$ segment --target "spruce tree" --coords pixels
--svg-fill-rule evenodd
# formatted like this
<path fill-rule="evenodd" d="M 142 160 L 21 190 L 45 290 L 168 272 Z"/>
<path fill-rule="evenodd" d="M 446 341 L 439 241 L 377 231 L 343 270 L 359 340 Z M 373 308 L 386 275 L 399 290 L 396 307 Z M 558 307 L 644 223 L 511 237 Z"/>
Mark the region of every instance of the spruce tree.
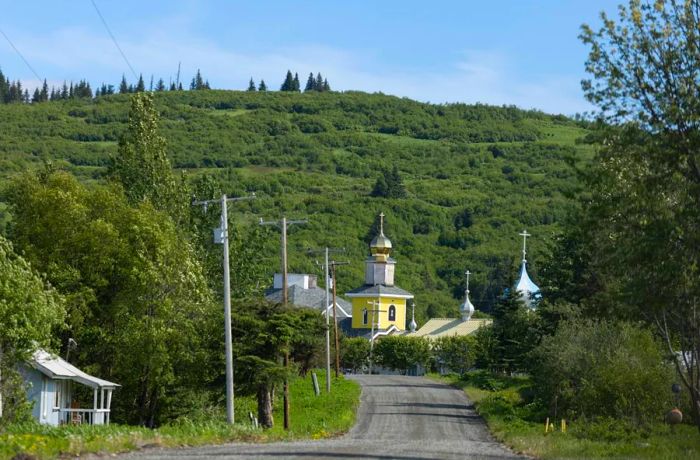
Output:
<path fill-rule="evenodd" d="M 40 92 L 38 88 L 35 88 L 31 101 L 32 103 L 36 103 L 41 102 L 41 97 Z"/>
<path fill-rule="evenodd" d="M 290 70 L 288 70 L 284 81 L 280 89 L 282 91 L 293 91 L 294 82 L 293 80 L 293 76 Z"/>
<path fill-rule="evenodd" d="M 316 83 L 314 78 L 313 73 L 310 73 L 306 83 L 305 89 L 304 91 L 306 92 L 316 90 L 315 83 Z"/>
<path fill-rule="evenodd" d="M 258 87 L 258 91 L 267 91 L 267 87 L 264 81 L 264 80 L 261 79 L 260 83 Z"/>
<path fill-rule="evenodd" d="M 144 92 L 145 90 L 145 86 L 143 78 L 141 74 L 140 73 L 137 85 L 135 89 L 135 92 L 139 93 L 140 92 Z"/>
<path fill-rule="evenodd" d="M 253 79 L 251 76 L 249 83 L 247 90 L 247 91 L 251 92 L 255 92 L 256 91 L 256 87 Z"/>
<path fill-rule="evenodd" d="M 293 82 L 292 91 L 299 92 L 300 92 L 300 81 L 298 75 L 298 73 L 295 73 L 293 80 Z"/>
<path fill-rule="evenodd" d="M 31 100 L 30 95 L 28 91 L 28 89 L 25 89 L 23 94 L 22 101 L 22 102 L 26 103 L 30 103 Z"/>
<path fill-rule="evenodd" d="M 169 90 L 171 91 L 175 91 L 177 90 L 175 82 L 171 82 L 170 85 Z"/>
<path fill-rule="evenodd" d="M 60 96 L 62 100 L 67 100 L 69 96 L 68 87 L 66 82 L 64 81 L 61 91 L 61 92 Z"/>
<path fill-rule="evenodd" d="M 124 74 L 122 77 L 122 79 L 119 88 L 119 92 L 120 94 L 124 94 L 129 92 L 129 88 Z"/>
<path fill-rule="evenodd" d="M 331 91 L 331 89 L 327 79 L 324 79 L 323 86 L 322 92 L 323 91 Z"/>
<path fill-rule="evenodd" d="M 317 91 L 323 91 L 323 79 L 321 74 L 320 71 L 317 75 L 315 82 L 314 87 Z"/>
<path fill-rule="evenodd" d="M 48 101 L 49 97 L 49 93 L 48 86 L 46 79 L 44 79 L 43 83 L 42 88 L 39 94 L 40 96 L 40 102 L 44 102 Z"/>
<path fill-rule="evenodd" d="M 9 89 L 9 84 L 8 86 L 5 80 L 5 76 L 0 68 L 0 104 L 5 103 L 5 98 L 7 93 Z"/>
<path fill-rule="evenodd" d="M 164 82 L 162 78 L 160 78 L 157 83 L 156 86 L 155 90 L 158 92 L 166 91 L 165 90 L 165 86 Z"/>

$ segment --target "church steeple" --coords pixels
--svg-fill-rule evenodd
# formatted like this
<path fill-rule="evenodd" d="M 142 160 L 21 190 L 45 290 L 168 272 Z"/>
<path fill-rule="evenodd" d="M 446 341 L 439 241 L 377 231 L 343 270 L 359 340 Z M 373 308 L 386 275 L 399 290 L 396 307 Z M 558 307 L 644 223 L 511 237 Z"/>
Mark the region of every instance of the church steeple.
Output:
<path fill-rule="evenodd" d="M 471 273 L 468 269 L 465 273 L 466 277 L 465 302 L 460 306 L 460 310 L 462 317 L 462 321 L 469 321 L 475 310 L 475 309 L 469 298 L 469 278 Z"/>
<path fill-rule="evenodd" d="M 532 236 L 525 230 L 518 235 L 523 236 L 523 247 L 522 254 L 523 254 L 521 266 L 520 276 L 515 288 L 520 294 L 522 300 L 528 308 L 535 309 L 537 300 L 540 295 L 540 289 L 530 278 L 527 272 L 526 245 L 527 237 Z"/>
<path fill-rule="evenodd" d="M 415 303 L 416 302 L 412 303 L 412 319 L 409 325 L 409 328 L 411 332 L 415 332 L 417 328 L 417 324 L 415 320 Z"/>
<path fill-rule="evenodd" d="M 379 234 L 374 237 L 370 244 L 370 250 L 371 256 L 366 261 L 365 280 L 365 284 L 370 285 L 377 285 L 394 286 L 394 281 L 395 261 L 389 257 L 392 247 L 392 243 L 384 234 L 384 213 L 379 213 L 380 223 Z"/>
<path fill-rule="evenodd" d="M 374 237 L 370 244 L 370 251 L 372 256 L 374 256 L 377 261 L 384 261 L 388 260 L 392 247 L 392 243 L 384 234 L 383 226 L 385 214 L 384 216 L 383 212 L 379 214 L 380 222 L 380 230 L 378 235 Z"/>

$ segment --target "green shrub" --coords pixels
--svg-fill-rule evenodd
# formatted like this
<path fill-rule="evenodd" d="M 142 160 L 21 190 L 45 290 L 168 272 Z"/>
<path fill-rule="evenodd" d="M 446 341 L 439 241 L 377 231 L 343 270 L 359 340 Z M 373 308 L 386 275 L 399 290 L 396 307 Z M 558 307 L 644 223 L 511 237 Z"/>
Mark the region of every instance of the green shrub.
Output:
<path fill-rule="evenodd" d="M 550 414 L 555 417 L 564 415 L 570 418 L 587 418 L 606 417 L 628 421 L 635 426 L 646 426 L 663 418 L 663 414 L 672 406 L 670 389 L 673 373 L 652 333 L 634 324 L 619 322 L 584 320 L 564 321 L 553 336 L 546 337 L 533 353 L 533 364 L 532 375 L 536 394 L 550 409 Z"/>

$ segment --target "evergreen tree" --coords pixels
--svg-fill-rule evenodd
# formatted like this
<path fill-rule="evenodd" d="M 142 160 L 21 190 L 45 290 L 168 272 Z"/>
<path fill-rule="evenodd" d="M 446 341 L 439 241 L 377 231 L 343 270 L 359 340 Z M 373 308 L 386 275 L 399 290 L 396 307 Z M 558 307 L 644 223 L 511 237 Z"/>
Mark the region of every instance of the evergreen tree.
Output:
<path fill-rule="evenodd" d="M 140 73 L 139 77 L 138 82 L 135 89 L 135 92 L 139 93 L 140 92 L 144 92 L 145 90 L 145 84 L 142 76 Z"/>
<path fill-rule="evenodd" d="M 305 89 L 304 90 L 305 92 L 310 91 L 316 90 L 315 81 L 313 74 L 314 73 L 310 73 L 306 83 Z"/>
<path fill-rule="evenodd" d="M 293 77 L 293 76 L 290 70 L 288 70 L 284 81 L 280 89 L 282 91 L 293 91 L 294 84 Z"/>
<path fill-rule="evenodd" d="M 25 89 L 23 94 L 22 101 L 22 102 L 26 103 L 30 103 L 31 100 L 30 95 L 28 89 Z"/>
<path fill-rule="evenodd" d="M 251 76 L 249 83 L 247 90 L 247 91 L 251 92 L 255 92 L 256 91 L 256 87 L 252 77 Z"/>
<path fill-rule="evenodd" d="M 0 70 L 0 104 L 6 102 L 5 98 L 9 91 L 9 84 L 6 82 L 5 77 L 1 69 Z"/>
<path fill-rule="evenodd" d="M 156 86 L 155 90 L 158 92 L 161 92 L 166 90 L 164 82 L 162 78 L 160 78 L 157 83 Z"/>
<path fill-rule="evenodd" d="M 379 176 L 371 193 L 371 196 L 375 197 L 394 198 L 404 198 L 407 194 L 397 167 L 395 165 L 392 170 L 384 169 Z"/>
<path fill-rule="evenodd" d="M 298 73 L 295 73 L 293 80 L 292 91 L 299 92 L 300 92 L 300 81 L 298 75 Z"/>
<path fill-rule="evenodd" d="M 209 89 L 209 85 L 207 80 L 207 82 L 205 82 L 201 74 L 200 69 L 198 69 L 196 75 L 192 80 L 190 85 L 190 89 L 193 90 L 198 90 Z"/>
<path fill-rule="evenodd" d="M 41 97 L 40 92 L 38 88 L 35 88 L 31 101 L 32 103 L 36 103 L 41 102 Z"/>
<path fill-rule="evenodd" d="M 321 92 L 319 91 L 323 91 L 323 79 L 321 74 L 320 71 L 317 75 L 314 85 L 315 90 Z"/>
<path fill-rule="evenodd" d="M 267 91 L 267 87 L 264 81 L 264 80 L 261 79 L 260 83 L 258 87 L 258 91 Z"/>
<path fill-rule="evenodd" d="M 175 91 L 177 90 L 175 82 L 171 82 L 170 85 L 169 90 L 171 91 Z"/>
<path fill-rule="evenodd" d="M 39 94 L 40 96 L 40 102 L 44 102 L 48 101 L 49 97 L 49 92 L 48 85 L 46 79 L 44 79 L 43 83 L 42 88 Z"/>
<path fill-rule="evenodd" d="M 179 91 L 183 91 L 183 87 L 181 81 L 178 85 L 177 90 Z"/>
<path fill-rule="evenodd" d="M 152 74 L 150 78 L 149 91 L 151 91 L 152 92 L 154 88 L 154 78 Z"/>
<path fill-rule="evenodd" d="M 518 292 L 514 289 L 510 289 L 496 304 L 493 311 L 493 333 L 496 343 L 495 349 L 496 361 L 495 365 L 498 370 L 508 373 L 526 370 L 527 366 L 526 360 L 528 353 L 536 346 L 533 324 L 536 318 L 523 303 Z"/>
<path fill-rule="evenodd" d="M 67 100 L 69 97 L 68 87 L 66 82 L 64 81 L 63 85 L 62 86 L 60 97 L 63 100 Z"/>
<path fill-rule="evenodd" d="M 119 88 L 119 92 L 120 94 L 124 94 L 130 92 L 129 89 L 125 75 L 123 75 L 122 78 Z"/>
<path fill-rule="evenodd" d="M 327 79 L 324 79 L 322 91 L 331 91 L 331 89 Z"/>

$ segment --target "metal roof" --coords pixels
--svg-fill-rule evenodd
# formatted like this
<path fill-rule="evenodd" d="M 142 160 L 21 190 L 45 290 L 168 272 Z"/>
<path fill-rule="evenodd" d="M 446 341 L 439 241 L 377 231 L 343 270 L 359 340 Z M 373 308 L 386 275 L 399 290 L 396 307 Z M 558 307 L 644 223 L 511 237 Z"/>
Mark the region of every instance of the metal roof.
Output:
<path fill-rule="evenodd" d="M 326 307 L 326 297 L 325 290 L 317 287 L 306 289 L 297 285 L 292 285 L 288 287 L 288 302 L 293 305 L 301 307 L 308 307 L 323 311 L 327 308 L 332 309 L 332 295 L 329 296 L 329 303 Z M 336 296 L 337 314 L 339 320 L 348 317 L 352 317 L 352 307 L 350 303 L 341 297 Z M 265 296 L 267 300 L 274 302 L 283 302 L 282 289 L 268 289 Z"/>
<path fill-rule="evenodd" d="M 61 358 L 44 350 L 38 349 L 32 356 L 30 363 L 33 367 L 45 375 L 54 379 L 65 380 L 72 380 L 93 388 L 118 388 L 120 385 L 89 375 Z"/>
<path fill-rule="evenodd" d="M 412 294 L 396 286 L 387 286 L 379 284 L 377 285 L 365 285 L 359 288 L 350 291 L 346 293 L 346 296 L 351 297 L 361 297 L 368 296 L 405 298 L 410 299 L 414 297 Z"/>
<path fill-rule="evenodd" d="M 472 319 L 465 322 L 461 319 L 443 318 L 434 318 L 429 320 L 419 329 L 415 332 L 406 335 L 421 337 L 436 338 L 446 336 L 460 336 L 469 335 L 473 333 L 481 327 L 491 324 L 493 320 L 487 319 Z"/>

